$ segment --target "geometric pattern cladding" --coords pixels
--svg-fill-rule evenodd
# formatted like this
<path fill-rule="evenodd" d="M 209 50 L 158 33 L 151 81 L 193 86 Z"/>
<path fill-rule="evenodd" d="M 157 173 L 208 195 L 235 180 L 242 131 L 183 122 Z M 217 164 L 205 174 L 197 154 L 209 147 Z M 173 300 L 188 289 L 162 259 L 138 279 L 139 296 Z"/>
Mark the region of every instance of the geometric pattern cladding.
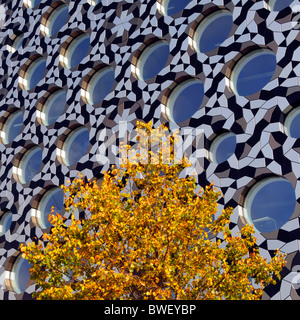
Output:
<path fill-rule="evenodd" d="M 202 164 L 204 171 L 196 168 L 199 187 L 213 182 L 225 196 L 219 200 L 220 208 L 231 206 L 235 209 L 230 224 L 233 233 L 238 232 L 252 213 L 244 207 L 251 190 L 267 179 L 278 178 L 290 183 L 295 191 L 294 205 L 288 217 L 277 227 L 278 219 L 265 216 L 258 218 L 256 235 L 261 254 L 268 260 L 277 248 L 287 254 L 287 264 L 282 273 L 282 280 L 275 285 L 265 289 L 263 299 L 299 299 L 300 291 L 294 281 L 300 264 L 300 139 L 290 134 L 293 118 L 286 122 L 288 115 L 300 105 L 300 33 L 293 22 L 296 14 L 291 10 L 300 3 L 296 0 L 280 11 L 275 8 L 281 1 L 249 0 L 191 0 L 178 12 L 171 15 L 163 14 L 167 0 L 104 0 L 96 2 L 91 0 L 70 1 L 2 0 L 0 8 L 1 41 L 0 90 L 0 217 L 0 300 L 30 299 L 35 289 L 34 283 L 29 283 L 24 291 L 14 289 L 12 277 L 14 265 L 18 258 L 20 243 L 31 241 L 35 237 L 39 240 L 45 230 L 39 227 L 33 211 L 46 191 L 65 183 L 81 172 L 88 178 L 99 177 L 106 167 L 98 161 L 97 155 L 100 149 L 117 142 L 120 122 L 125 120 L 133 129 L 137 120 L 152 121 L 155 127 L 165 122 L 170 128 L 202 128 L 204 135 Z M 249 61 L 255 52 L 269 52 L 276 60 L 273 72 L 266 71 L 269 78 L 259 89 L 247 96 L 239 95 L 233 85 L 238 85 Z M 201 34 L 197 28 L 208 15 L 225 11 L 224 18 L 232 17 L 232 26 L 229 34 L 209 52 L 203 52 L 193 41 L 206 38 L 209 27 Z M 172 94 L 184 82 L 193 79 L 203 87 L 203 95 L 197 101 L 196 109 L 188 104 L 189 117 L 180 122 L 180 115 L 176 115 L 178 102 L 170 103 Z M 142 80 L 139 71 L 148 64 L 145 48 L 160 48 L 153 43 L 168 43 L 169 51 L 165 65 L 150 79 Z M 213 161 L 212 150 L 221 147 L 222 140 L 214 144 L 216 138 L 226 133 L 235 138 L 236 147 L 221 161 Z M 77 159 L 65 159 L 66 155 L 77 139 L 81 141 Z M 100 134 L 110 129 L 116 140 L 105 143 Z M 254 74 L 254 79 L 249 77 L 246 85 L 260 85 Z M 109 83 L 113 74 L 114 78 L 110 86 L 100 88 L 101 83 Z M 257 72 L 267 67 L 267 57 Z M 96 96 L 102 89 L 105 93 L 103 97 Z M 211 24 L 217 28 L 217 17 Z M 145 63 L 139 65 L 142 55 Z M 69 140 L 69 149 L 65 146 Z"/>

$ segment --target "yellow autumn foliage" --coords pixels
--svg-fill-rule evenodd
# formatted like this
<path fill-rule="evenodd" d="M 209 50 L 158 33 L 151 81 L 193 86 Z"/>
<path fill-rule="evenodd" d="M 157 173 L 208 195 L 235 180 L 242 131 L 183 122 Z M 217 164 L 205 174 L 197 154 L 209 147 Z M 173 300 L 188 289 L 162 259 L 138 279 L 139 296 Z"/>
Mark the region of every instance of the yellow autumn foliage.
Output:
<path fill-rule="evenodd" d="M 95 180 L 86 182 L 83 176 L 73 180 L 68 186 L 64 186 L 66 210 L 72 215 L 68 222 L 63 216 L 53 213 L 50 218 L 53 225 L 50 234 L 44 234 L 43 241 L 22 244 L 23 257 L 31 263 L 31 275 L 39 289 L 34 295 L 38 299 L 193 299 L 260 299 L 264 287 L 270 284 L 275 284 L 285 263 L 283 254 L 278 253 L 268 262 L 260 256 L 252 226 L 248 225 L 244 226 L 237 235 L 232 235 L 229 225 L 232 208 L 226 208 L 220 216 L 216 217 L 218 210 L 217 201 L 221 195 L 211 184 L 197 194 L 195 177 L 179 178 L 179 173 L 190 164 L 185 158 L 181 163 L 174 162 L 174 154 L 167 154 L 168 148 L 161 147 L 156 154 L 144 145 L 137 152 L 128 146 L 123 146 L 123 151 L 128 154 L 128 161 L 124 161 L 120 168 L 113 168 L 104 175 L 101 185 Z M 137 140 L 144 144 L 144 137 L 151 137 L 153 143 L 162 146 L 161 137 L 167 129 L 163 126 L 153 134 L 151 123 L 146 124 L 138 123 L 139 136 Z M 79 211 L 84 213 L 84 218 L 75 217 Z M 218 234 L 222 234 L 224 240 L 215 240 Z M 176 141 L 176 136 L 169 143 Z"/>

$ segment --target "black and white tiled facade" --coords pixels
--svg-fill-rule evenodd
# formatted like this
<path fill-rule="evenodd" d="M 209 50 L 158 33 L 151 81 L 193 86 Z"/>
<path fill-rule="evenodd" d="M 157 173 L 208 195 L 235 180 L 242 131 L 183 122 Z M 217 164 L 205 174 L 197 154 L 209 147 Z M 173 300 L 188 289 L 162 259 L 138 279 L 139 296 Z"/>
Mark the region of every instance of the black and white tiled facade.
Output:
<path fill-rule="evenodd" d="M 192 0 L 183 11 L 171 17 L 163 16 L 158 12 L 156 0 L 132 0 L 124 1 L 104 0 L 94 8 L 85 0 L 65 1 L 69 7 L 69 20 L 55 37 L 49 38 L 40 33 L 41 17 L 54 1 L 45 0 L 34 9 L 27 9 L 20 0 L 7 0 L 2 3 L 5 9 L 5 20 L 0 36 L 1 46 L 0 85 L 0 119 L 10 106 L 20 108 L 24 115 L 24 124 L 21 134 L 9 145 L 0 144 L 0 209 L 10 209 L 13 213 L 13 222 L 9 231 L 0 237 L 0 300 L 28 299 L 35 289 L 34 283 L 30 285 L 23 294 L 15 294 L 5 287 L 5 269 L 11 256 L 18 251 L 20 243 L 29 241 L 34 237 L 40 238 L 44 232 L 32 223 L 30 214 L 33 198 L 49 185 L 59 186 L 77 175 L 78 170 L 89 178 L 99 176 L 104 167 L 97 161 L 98 147 L 103 148 L 99 135 L 106 127 L 118 133 L 120 121 L 128 121 L 133 128 L 137 120 L 152 121 L 157 126 L 167 121 L 162 109 L 161 101 L 164 91 L 176 80 L 185 75 L 195 76 L 204 83 L 205 97 L 201 108 L 181 126 L 204 129 L 206 146 L 215 133 L 225 129 L 235 133 L 237 140 L 237 150 L 227 161 L 218 165 L 204 158 L 204 171 L 199 173 L 198 181 L 201 186 L 213 181 L 225 196 L 219 204 L 234 207 L 234 213 L 230 227 L 236 232 L 244 225 L 240 214 L 243 196 L 254 182 L 270 174 L 285 177 L 294 185 L 297 199 L 296 209 L 289 221 L 278 230 L 270 233 L 256 235 L 262 256 L 269 259 L 277 248 L 286 253 L 288 262 L 282 274 L 282 282 L 265 290 L 263 299 L 300 299 L 300 292 L 293 284 L 296 268 L 300 263 L 300 228 L 299 224 L 300 202 L 300 141 L 289 137 L 282 130 L 286 114 L 290 107 L 300 106 L 300 31 L 292 26 L 292 7 L 300 3 L 296 0 L 281 13 L 268 11 L 263 0 Z M 244 48 L 251 45 L 269 47 L 276 54 L 277 68 L 271 81 L 259 92 L 247 97 L 235 96 L 228 87 L 227 72 L 231 62 Z M 209 6 L 224 6 L 232 13 L 234 25 L 228 38 L 219 48 L 207 54 L 196 53 L 189 45 L 189 30 L 195 19 Z M 151 36 L 161 37 L 168 41 L 170 48 L 169 60 L 159 75 L 148 81 L 136 80 L 131 71 L 131 62 L 135 52 Z M 57 140 L 75 122 L 89 128 L 90 142 L 87 152 L 77 164 L 67 168 L 59 162 L 56 155 Z M 99 62 L 113 66 L 115 73 L 115 83 L 113 89 L 97 106 L 86 105 L 81 98 L 81 84 L 84 77 Z M 23 185 L 13 179 L 13 160 L 23 147 L 32 142 L 43 149 L 43 167 L 30 183 Z M 40 124 L 36 118 L 36 105 L 45 92 L 55 85 L 67 91 L 67 106 L 65 112 L 54 124 L 47 127 Z M 60 48 L 70 34 L 77 30 L 83 30 L 91 36 L 90 51 L 79 66 L 71 71 L 62 67 L 59 61 Z M 43 54 L 47 62 L 47 73 L 34 89 L 27 91 L 21 89 L 18 83 L 19 70 L 33 53 Z M 11 37 L 15 30 L 22 30 L 25 38 L 22 46 L 16 53 L 8 53 L 6 46 L 7 38 Z M 177 125 L 170 123 L 171 129 Z"/>

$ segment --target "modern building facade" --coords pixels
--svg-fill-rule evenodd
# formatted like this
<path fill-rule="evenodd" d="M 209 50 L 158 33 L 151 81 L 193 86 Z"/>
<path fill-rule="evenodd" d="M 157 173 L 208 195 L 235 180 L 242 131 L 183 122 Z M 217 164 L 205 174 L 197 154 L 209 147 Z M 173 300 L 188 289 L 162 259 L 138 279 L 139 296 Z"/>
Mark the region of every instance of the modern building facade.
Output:
<path fill-rule="evenodd" d="M 125 123 L 129 131 L 134 129 L 137 120 L 152 121 L 155 127 L 165 122 L 171 129 L 200 129 L 203 133 L 201 146 L 193 149 L 193 157 L 201 159 L 199 166 L 195 166 L 199 187 L 214 182 L 225 196 L 219 200 L 220 208 L 231 206 L 235 209 L 230 226 L 234 234 L 246 223 L 254 223 L 261 254 L 268 260 L 277 248 L 287 254 L 287 264 L 282 273 L 282 281 L 275 286 L 266 288 L 263 299 L 299 299 L 300 241 L 299 215 L 300 211 L 300 85 L 300 30 L 300 4 L 298 0 L 97 0 L 2 0 L 0 7 L 0 51 L 1 55 L 0 80 L 0 300 L 30 299 L 36 287 L 29 280 L 28 263 L 20 257 L 20 243 L 32 241 L 51 229 L 47 218 L 52 206 L 63 213 L 63 196 L 60 186 L 81 172 L 89 178 L 99 177 L 108 164 L 102 161 L 100 155 L 116 151 L 122 134 L 121 125 Z"/>

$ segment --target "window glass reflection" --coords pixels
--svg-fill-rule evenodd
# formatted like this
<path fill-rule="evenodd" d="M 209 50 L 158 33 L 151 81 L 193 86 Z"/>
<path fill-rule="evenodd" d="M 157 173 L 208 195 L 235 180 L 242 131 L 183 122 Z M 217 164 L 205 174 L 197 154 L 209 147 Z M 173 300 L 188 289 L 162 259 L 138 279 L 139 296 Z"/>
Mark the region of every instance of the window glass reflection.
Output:
<path fill-rule="evenodd" d="M 62 51 L 60 55 L 60 61 L 65 68 L 71 69 L 77 66 L 86 56 L 88 52 L 90 44 L 90 38 L 88 34 L 84 33 L 80 33 L 77 35 L 72 40 L 68 40 L 71 42 L 67 44 L 66 43 L 67 48 L 65 53 L 63 48 Z"/>
<path fill-rule="evenodd" d="M 50 228 L 51 224 L 49 220 L 49 215 L 50 215 L 52 211 L 52 207 L 54 207 L 55 213 L 57 213 L 61 214 L 61 213 L 63 209 L 64 201 L 64 194 L 61 188 L 52 188 L 45 193 L 42 198 L 35 213 L 36 213 L 38 224 L 39 227 L 43 229 Z"/>
<path fill-rule="evenodd" d="M 43 34 L 49 37 L 53 36 L 58 33 L 61 28 L 65 25 L 68 19 L 68 5 L 60 1 L 58 5 L 58 3 L 54 3 L 55 7 L 51 12 L 49 16 L 45 22 L 42 18 L 43 25 L 42 23 L 41 27 L 41 30 Z"/>
<path fill-rule="evenodd" d="M 286 179 L 278 177 L 273 177 L 262 180 L 254 185 L 248 194 L 245 201 L 246 217 L 251 224 L 253 223 L 255 228 L 260 232 L 271 232 L 280 228 L 289 220 L 295 209 L 296 201 L 295 191 L 291 183 Z"/>
<path fill-rule="evenodd" d="M 13 53 L 15 52 L 22 46 L 24 38 L 24 34 L 22 32 L 18 31 L 16 31 L 10 38 L 8 41 L 8 43 L 7 48 L 9 52 Z"/>
<path fill-rule="evenodd" d="M 162 10 L 164 15 L 171 16 L 176 14 L 183 10 L 188 4 L 191 0 L 163 0 L 162 3 Z"/>
<path fill-rule="evenodd" d="M 202 82 L 198 79 L 189 79 L 177 85 L 172 92 L 169 97 L 167 103 L 167 107 L 169 115 L 170 120 L 177 123 L 184 121 L 190 118 L 197 112 L 201 105 L 204 97 L 204 86 Z"/>
<path fill-rule="evenodd" d="M 114 70 L 111 66 L 106 66 L 97 71 L 89 78 L 88 83 L 86 90 L 82 89 L 81 95 L 86 103 L 93 105 L 100 103 L 111 91 L 115 80 L 115 75 Z"/>
<path fill-rule="evenodd" d="M 12 272 L 13 276 L 11 276 L 12 284 L 13 289 L 15 293 L 19 294 L 23 292 L 27 289 L 30 279 L 30 270 L 31 266 L 27 260 L 21 257 L 21 254 L 17 259 L 14 264 L 11 272 Z"/>
<path fill-rule="evenodd" d="M 70 166 L 78 162 L 83 156 L 87 150 L 89 142 L 89 132 L 87 128 L 83 127 L 78 127 L 80 128 L 77 128 L 69 134 L 65 141 L 63 145 L 63 161 L 65 165 Z"/>
<path fill-rule="evenodd" d="M 1 217 L 0 218 L 0 235 L 4 235 L 10 228 L 12 221 L 12 212 L 8 211 L 8 212 L 3 213 Z"/>
<path fill-rule="evenodd" d="M 212 144 L 211 149 L 211 153 L 213 162 L 219 164 L 225 161 L 235 152 L 236 146 L 236 137 L 233 133 L 229 132 L 220 135 L 220 136 L 216 137 Z"/>
<path fill-rule="evenodd" d="M 194 49 L 198 52 L 206 53 L 211 51 L 217 48 L 225 41 L 229 34 L 232 28 L 233 22 L 232 14 L 228 11 L 218 10 L 205 18 L 198 26 L 195 31 L 194 38 Z"/>
<path fill-rule="evenodd" d="M 276 57 L 274 53 L 269 50 L 260 49 L 250 53 L 243 57 L 236 65 L 233 70 L 232 77 L 232 88 L 235 94 L 242 96 L 247 96 L 255 93 L 263 89 L 264 86 L 270 81 L 274 74 L 276 67 Z"/>
<path fill-rule="evenodd" d="M 46 69 L 46 60 L 44 57 L 37 55 L 35 58 L 31 59 L 30 58 L 26 64 L 28 65 L 24 74 L 25 75 L 20 76 L 19 79 L 19 83 L 23 90 L 30 90 L 34 88 L 44 76 Z"/>
<path fill-rule="evenodd" d="M 40 122 L 46 126 L 48 126 L 56 122 L 59 117 L 61 116 L 65 109 L 66 103 L 66 92 L 62 89 L 57 88 L 57 90 L 51 93 L 47 98 L 43 104 L 37 112 L 37 116 Z"/>
<path fill-rule="evenodd" d="M 28 150 L 23 156 L 20 162 L 19 166 L 19 170 L 17 170 L 17 172 L 20 183 L 25 184 L 31 181 L 34 177 L 39 171 L 41 167 L 42 161 L 42 150 L 40 147 L 36 146 Z"/>
<path fill-rule="evenodd" d="M 152 78 L 158 74 L 163 68 L 167 62 L 169 55 L 169 46 L 167 42 L 162 40 L 151 44 L 144 50 L 139 58 L 137 65 L 138 72 L 136 72 L 139 79 L 144 80 L 148 80 Z"/>
<path fill-rule="evenodd" d="M 268 4 L 269 4 L 271 10 L 275 11 L 279 11 L 278 12 L 288 7 L 294 0 L 270 0 Z"/>
<path fill-rule="evenodd" d="M 28 8 L 34 8 L 38 6 L 42 1 L 43 0 L 23 0 L 24 5 Z"/>
<path fill-rule="evenodd" d="M 15 140 L 15 139 L 20 133 L 23 126 L 23 114 L 21 110 L 17 110 L 12 113 L 11 114 L 6 120 L 4 124 L 1 133 L 0 131 L 2 143 L 7 144 L 8 144 Z"/>
<path fill-rule="evenodd" d="M 293 138 L 297 138 L 296 139 L 300 138 L 300 124 L 299 126 L 300 120 L 300 108 L 298 107 L 290 112 L 287 117 L 285 123 L 285 130 L 287 135 Z"/>

